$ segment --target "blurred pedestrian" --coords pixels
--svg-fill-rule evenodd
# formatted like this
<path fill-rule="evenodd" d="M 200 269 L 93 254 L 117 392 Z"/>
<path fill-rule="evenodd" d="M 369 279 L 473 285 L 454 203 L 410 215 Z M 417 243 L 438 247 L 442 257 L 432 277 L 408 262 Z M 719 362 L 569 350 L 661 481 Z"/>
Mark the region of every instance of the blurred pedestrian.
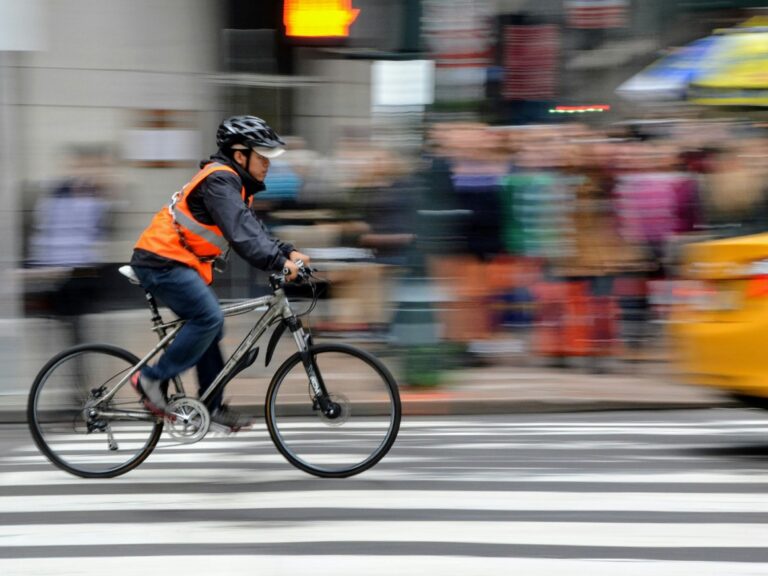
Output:
<path fill-rule="evenodd" d="M 717 148 L 710 151 L 704 170 L 700 199 L 703 224 L 714 236 L 727 236 L 746 235 L 768 231 L 768 186 L 764 176 L 765 166 L 762 174 L 758 168 L 746 162 L 745 147 L 734 146 Z"/>
<path fill-rule="evenodd" d="M 570 250 L 553 263 L 553 272 L 566 283 L 562 353 L 566 356 L 584 356 L 590 358 L 593 368 L 599 371 L 605 369 L 601 359 L 615 356 L 619 350 L 619 311 L 613 292 L 616 278 L 627 273 L 643 270 L 647 265 L 646 253 L 620 236 L 613 201 L 613 179 L 600 160 L 597 147 L 583 142 L 574 142 L 569 149 L 567 170 L 571 177 L 574 192 L 571 213 L 571 227 L 562 231 Z"/>
<path fill-rule="evenodd" d="M 105 261 L 104 249 L 110 233 L 112 184 L 110 179 L 112 162 L 109 147 L 104 145 L 79 145 L 72 147 L 67 175 L 56 183 L 48 193 L 37 200 L 34 210 L 34 221 L 29 243 L 28 267 L 35 269 L 32 277 L 43 281 L 47 273 L 55 287 L 50 291 L 46 291 L 44 309 L 65 322 L 69 329 L 69 338 L 72 345 L 83 342 L 86 338 L 83 326 L 83 315 L 96 310 L 101 295 L 100 291 L 102 271 Z"/>

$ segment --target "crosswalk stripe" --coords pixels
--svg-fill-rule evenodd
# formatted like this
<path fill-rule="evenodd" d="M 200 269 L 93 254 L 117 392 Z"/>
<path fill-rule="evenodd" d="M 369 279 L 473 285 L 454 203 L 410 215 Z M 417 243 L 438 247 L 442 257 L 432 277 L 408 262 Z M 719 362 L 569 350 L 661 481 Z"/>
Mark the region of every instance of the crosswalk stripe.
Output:
<path fill-rule="evenodd" d="M 492 558 L 457 556 L 410 556 L 353 555 L 216 555 L 204 556 L 100 557 L 96 561 L 91 557 L 0 559 L 0 573 L 9 576 L 59 576 L 73 574 L 80 576 L 100 575 L 123 576 L 156 573 L 159 566 L 183 566 L 184 576 L 207 576 L 224 573 L 252 573 L 257 566 L 259 574 L 280 575 L 295 575 L 310 572 L 315 576 L 337 576 L 348 573 L 370 576 L 391 576 L 395 574 L 438 574 L 442 576 L 466 576 L 472 574 L 481 574 L 485 576 L 508 576 L 513 573 L 528 576 L 551 576 L 557 574 L 588 574 L 592 576 L 719 576 L 752 576 L 765 573 L 763 564 L 735 562 L 660 561 L 644 562 L 628 560 L 573 559 Z"/>
<path fill-rule="evenodd" d="M 301 478 L 305 480 L 306 474 L 291 467 L 286 462 L 286 466 L 279 470 L 258 470 L 238 468 L 228 468 L 224 474 L 221 470 L 196 468 L 186 469 L 181 473 L 168 470 L 156 470 L 149 467 L 139 468 L 125 475 L 107 480 L 80 478 L 58 470 L 7 472 L 0 472 L 0 487 L 23 486 L 63 486 L 75 484 L 103 485 L 107 482 L 111 485 L 134 484 L 138 483 L 161 484 L 171 483 L 178 484 L 205 482 L 238 483 L 245 481 L 259 483 Z"/>
<path fill-rule="evenodd" d="M 224 463 L 228 460 L 232 460 L 242 464 L 247 463 L 273 464 L 278 463 L 287 463 L 283 456 L 275 451 L 271 454 L 244 454 L 228 453 L 224 450 L 220 453 L 202 453 L 191 455 L 187 453 L 163 453 L 159 451 L 150 456 L 149 464 L 169 463 L 199 465 L 209 463 Z M 76 458 L 79 464 L 89 463 L 96 464 L 105 462 L 104 456 L 111 455 L 106 450 L 103 456 L 95 453 L 80 455 Z M 3 462 L 7 464 L 26 464 L 43 463 L 42 457 L 30 456 L 28 457 L 9 457 Z M 402 456 L 388 457 L 388 463 L 403 463 L 424 461 L 425 457 L 409 456 Z M 344 454 L 339 452 L 332 455 L 333 461 L 350 460 L 348 461 L 362 460 L 360 455 Z M 321 460 L 321 456 L 317 456 L 312 460 L 316 463 Z"/>
<path fill-rule="evenodd" d="M 492 441 L 475 441 L 469 442 L 441 441 L 438 446 L 434 443 L 427 444 L 422 441 L 427 437 L 422 435 L 415 443 L 406 438 L 399 438 L 398 447 L 402 450 L 433 450 L 438 448 L 443 450 L 454 449 L 470 450 L 491 449 L 516 449 L 561 450 L 567 447 L 568 450 L 598 450 L 610 449 L 636 451 L 668 451 L 669 447 L 650 441 L 583 439 L 571 436 L 565 445 L 564 440 L 548 441 L 526 439 L 522 441 L 510 441 L 506 436 L 495 436 Z M 160 442 L 152 456 L 171 453 L 192 452 L 199 454 L 209 453 L 223 455 L 247 452 L 265 448 L 274 452 L 274 444 L 270 441 L 234 444 L 211 444 L 206 442 L 197 444 L 186 444 L 170 442 Z M 93 444 L 76 444 L 56 445 L 57 449 L 75 453 L 92 451 L 96 449 L 107 454 L 107 445 L 105 441 L 100 441 Z M 14 459 L 27 458 L 31 460 L 35 458 L 44 459 L 38 448 L 30 446 L 21 446 L 11 452 L 12 456 L 3 459 L 2 463 L 13 463 Z M 675 446 L 681 450 L 699 448 L 700 444 L 678 442 Z M 676 457 L 692 459 L 704 457 L 684 454 Z M 126 449 L 128 445 L 119 443 L 121 450 Z"/>
<path fill-rule="evenodd" d="M 507 431 L 516 437 L 545 436 L 565 436 L 569 437 L 589 435 L 610 436 L 622 436 L 626 435 L 639 436 L 685 436 L 720 435 L 724 432 L 722 428 L 706 427 L 695 428 L 679 427 L 657 427 L 639 428 L 617 427 L 605 428 L 586 426 L 575 428 L 545 428 L 527 429 L 519 428 Z M 471 433 L 466 430 L 442 430 L 438 431 L 421 433 L 420 436 L 444 437 L 465 436 Z M 471 432 L 472 436 L 499 436 L 500 430 L 476 430 Z M 743 429 L 731 429 L 730 433 L 747 432 L 765 432 L 757 428 L 745 428 Z"/>
<path fill-rule="evenodd" d="M 298 491 L 286 492 L 201 493 L 106 495 L 70 495 L 64 498 L 58 495 L 14 496 L 0 496 L 0 513 L 35 511 L 45 513 L 96 510 L 207 510 L 323 508 L 385 510 L 410 510 L 415 508 L 423 510 L 556 511 L 611 511 L 723 513 L 768 513 L 768 503 L 763 492 L 730 494 L 654 493 L 623 492 L 607 493 L 546 492 L 538 491 L 505 492 L 392 490 L 388 491 L 360 490 Z"/>
<path fill-rule="evenodd" d="M 405 419 L 396 448 L 376 467 L 350 480 L 320 480 L 295 469 L 277 452 L 264 429 L 183 446 L 166 437 L 142 466 L 115 479 L 82 479 L 53 468 L 27 437 L 0 457 L 0 576 L 25 575 L 107 573 L 117 576 L 176 565 L 189 575 L 258 570 L 272 575 L 311 572 L 316 575 L 417 573 L 505 575 L 586 574 L 593 576 L 708 576 L 766 574 L 768 527 L 767 477 L 760 459 L 733 459 L 728 444 L 713 439 L 737 434 L 742 447 L 762 440 L 768 419 L 731 417 L 725 412 L 695 421 L 677 421 L 674 416 L 638 414 L 624 421 L 602 415 L 503 420 L 467 417 Z M 58 445 L 73 454 L 92 455 L 91 437 L 72 435 Z M 122 435 L 125 447 L 146 437 Z M 362 437 L 370 428 L 360 427 L 355 434 Z"/>
<path fill-rule="evenodd" d="M 82 478 L 54 469 L 50 463 L 41 461 L 43 470 L 0 471 L 0 487 L 47 485 L 60 486 L 71 484 L 111 485 L 172 484 L 190 484 L 202 482 L 214 482 L 226 484 L 247 482 L 256 484 L 278 480 L 307 479 L 307 474 L 294 468 L 279 455 L 267 455 L 262 463 L 275 463 L 276 468 L 245 468 L 227 465 L 221 469 L 197 467 L 194 456 L 184 461 L 187 465 L 168 469 L 152 466 L 161 462 L 151 456 L 143 465 L 124 475 L 108 479 Z M 500 464 L 496 467 L 488 466 L 479 467 L 456 464 L 452 466 L 450 462 L 436 469 L 441 473 L 429 476 L 428 480 L 436 485 L 442 482 L 503 482 L 512 486 L 533 481 L 550 484 L 593 483 L 598 485 L 623 484 L 636 484 L 640 485 L 667 484 L 675 485 L 720 484 L 751 486 L 765 486 L 768 482 L 768 477 L 759 474 L 749 475 L 737 475 L 727 472 L 687 472 L 605 473 L 584 472 L 552 474 L 545 471 L 540 473 L 529 471 L 524 467 Z M 387 456 L 377 467 L 367 471 L 359 478 L 369 481 L 377 481 L 390 479 L 403 480 L 404 471 L 396 465 L 395 456 Z M 422 464 L 429 459 L 421 459 Z"/>
<path fill-rule="evenodd" d="M 228 467 L 220 469 L 188 468 L 179 471 L 152 468 L 150 460 L 140 467 L 124 475 L 109 480 L 81 478 L 56 470 L 0 472 L 0 487 L 86 484 L 103 485 L 107 482 L 111 485 L 146 483 L 169 483 L 186 484 L 204 481 L 227 484 L 232 483 L 252 482 L 256 484 L 278 480 L 309 479 L 305 473 L 293 468 L 286 462 L 277 469 L 255 469 Z M 523 469 L 501 466 L 495 469 L 485 467 L 481 470 L 471 466 L 457 467 L 446 476 L 446 466 L 439 469 L 440 475 L 429 477 L 429 482 L 434 485 L 443 482 L 470 481 L 482 483 L 503 481 L 511 486 L 517 483 L 529 483 L 533 480 L 543 483 L 646 484 L 678 484 L 687 486 L 693 484 L 768 485 L 768 478 L 759 476 L 738 476 L 725 472 L 628 474 L 610 473 L 583 473 L 550 475 L 527 472 Z M 387 467 L 387 459 L 375 468 L 365 472 L 361 479 L 368 481 L 403 480 L 404 471 L 396 467 Z"/>
<path fill-rule="evenodd" d="M 158 444 L 157 449 L 165 448 L 198 450 L 202 447 L 215 447 L 219 446 L 238 447 L 238 446 L 256 448 L 274 446 L 269 439 L 232 442 L 213 444 L 207 440 L 200 444 L 185 444 L 174 442 L 168 439 L 162 439 Z M 99 445 L 105 450 L 107 443 L 105 435 L 88 438 L 82 437 L 67 441 L 50 442 L 49 446 L 58 450 L 76 451 L 83 449 L 90 449 L 92 445 Z M 119 443 L 124 449 L 123 443 L 129 443 L 133 447 L 139 447 L 144 445 L 146 438 L 128 438 L 124 436 L 119 436 Z M 31 444 L 14 449 L 15 453 L 39 453 L 39 449 Z"/>
<path fill-rule="evenodd" d="M 506 432 L 509 437 L 565 436 L 572 438 L 585 435 L 606 437 L 631 435 L 636 436 L 687 436 L 720 435 L 723 431 L 721 425 L 728 424 L 741 427 L 729 429 L 729 433 L 763 433 L 768 426 L 768 422 L 755 422 L 753 427 L 744 427 L 749 421 L 733 421 L 705 426 L 701 425 L 695 426 L 691 423 L 642 423 L 626 425 L 600 423 L 593 425 L 588 423 L 548 425 L 541 423 L 537 424 L 467 425 L 462 426 L 453 422 L 427 426 L 422 422 L 403 424 L 400 435 L 401 440 L 413 437 L 421 439 L 433 437 L 438 438 L 460 436 L 498 436 Z M 242 433 L 233 438 L 208 438 L 202 444 L 186 446 L 175 442 L 164 436 L 157 449 L 171 446 L 175 449 L 194 449 L 199 446 L 214 446 L 223 442 L 230 446 L 240 446 L 254 448 L 272 445 L 264 430 Z M 58 436 L 53 444 L 58 450 L 76 451 L 90 449 L 94 446 L 106 445 L 106 437 L 102 435 L 85 436 L 73 434 Z M 147 438 L 147 434 L 121 433 L 117 440 L 128 443 L 123 447 L 139 447 Z M 14 452 L 38 453 L 38 448 L 31 443 L 14 448 Z M 561 441 L 557 443 L 548 444 L 534 443 L 539 448 L 556 447 Z M 361 424 L 356 430 L 363 431 L 368 427 Z M 425 431 L 424 428 L 438 428 L 432 431 Z"/>
<path fill-rule="evenodd" d="M 48 546 L 108 546 L 118 544 L 244 544 L 256 542 L 267 544 L 333 541 L 337 542 L 451 542 L 467 544 L 495 544 L 633 548 L 638 547 L 671 548 L 763 548 L 768 540 L 768 525 L 720 523 L 697 524 L 681 523 L 541 522 L 427 521 L 344 521 L 304 522 L 300 524 L 241 520 L 236 522 L 215 521 L 66 524 L 62 525 L 26 524 L 0 526 L 0 542 L 5 546 L 43 545 Z"/>
<path fill-rule="evenodd" d="M 683 422 L 674 420 L 670 418 L 651 421 L 637 421 L 630 422 L 619 420 L 602 420 L 598 422 L 567 422 L 559 421 L 555 422 L 546 420 L 534 421 L 529 420 L 496 422 L 487 420 L 480 416 L 475 420 L 435 419 L 420 418 L 416 419 L 404 419 L 400 426 L 404 429 L 435 428 L 457 429 L 466 428 L 488 429 L 501 428 L 515 429 L 520 428 L 539 428 L 543 430 L 554 428 L 570 429 L 589 428 L 597 429 L 618 427 L 634 430 L 642 428 L 698 428 L 715 426 L 720 427 L 743 426 L 759 428 L 768 428 L 768 418 L 763 417 L 751 419 L 714 419 L 707 422 Z"/>

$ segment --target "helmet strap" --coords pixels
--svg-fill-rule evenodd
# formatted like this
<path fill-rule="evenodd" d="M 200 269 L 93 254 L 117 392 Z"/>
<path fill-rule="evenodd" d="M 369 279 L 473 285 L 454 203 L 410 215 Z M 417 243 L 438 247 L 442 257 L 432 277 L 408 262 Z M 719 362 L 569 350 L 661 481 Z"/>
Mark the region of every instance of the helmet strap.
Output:
<path fill-rule="evenodd" d="M 241 152 L 245 156 L 246 160 L 245 166 L 242 167 L 247 173 L 250 162 L 251 155 L 253 151 L 250 147 L 244 150 L 242 149 L 231 149 L 232 157 L 233 161 L 235 152 Z"/>

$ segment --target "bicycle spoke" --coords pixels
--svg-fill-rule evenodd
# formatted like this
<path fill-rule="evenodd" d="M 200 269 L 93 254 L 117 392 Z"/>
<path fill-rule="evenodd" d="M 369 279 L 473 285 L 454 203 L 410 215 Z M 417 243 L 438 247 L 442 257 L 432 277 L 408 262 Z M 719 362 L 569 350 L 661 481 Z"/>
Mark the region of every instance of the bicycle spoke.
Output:
<path fill-rule="evenodd" d="M 327 345 L 314 348 L 314 359 L 328 394 L 327 402 L 315 400 L 307 390 L 308 376 L 301 362 L 294 358 L 283 365 L 270 388 L 268 399 L 268 427 L 278 448 L 291 463 L 308 472 L 321 476 L 346 476 L 358 473 L 378 462 L 391 447 L 398 430 L 400 415 L 400 405 L 396 387 L 388 373 L 374 358 L 350 347 L 338 345 Z"/>
<path fill-rule="evenodd" d="M 28 416 L 33 437 L 43 453 L 57 466 L 74 474 L 87 477 L 114 476 L 129 470 L 143 460 L 154 447 L 162 430 L 162 422 L 158 423 L 144 408 L 138 396 L 130 385 L 123 385 L 109 402 L 101 402 L 86 411 L 86 406 L 102 397 L 117 384 L 138 360 L 128 352 L 111 346 L 87 345 L 73 348 L 60 354 L 49 362 L 37 377 L 30 396 Z"/>

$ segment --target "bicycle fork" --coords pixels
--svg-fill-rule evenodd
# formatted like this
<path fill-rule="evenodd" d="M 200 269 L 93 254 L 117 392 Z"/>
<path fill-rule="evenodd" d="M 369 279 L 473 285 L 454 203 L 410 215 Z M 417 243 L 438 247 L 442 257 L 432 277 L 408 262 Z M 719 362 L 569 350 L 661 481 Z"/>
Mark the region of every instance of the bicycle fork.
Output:
<path fill-rule="evenodd" d="M 339 418 L 342 414 L 342 408 L 340 404 L 333 401 L 328 392 L 315 358 L 310 351 L 312 344 L 312 335 L 304 331 L 301 321 L 294 316 L 285 320 L 298 347 L 301 356 L 301 360 L 307 375 L 312 392 L 313 410 L 320 410 L 325 417 L 333 420 Z"/>

